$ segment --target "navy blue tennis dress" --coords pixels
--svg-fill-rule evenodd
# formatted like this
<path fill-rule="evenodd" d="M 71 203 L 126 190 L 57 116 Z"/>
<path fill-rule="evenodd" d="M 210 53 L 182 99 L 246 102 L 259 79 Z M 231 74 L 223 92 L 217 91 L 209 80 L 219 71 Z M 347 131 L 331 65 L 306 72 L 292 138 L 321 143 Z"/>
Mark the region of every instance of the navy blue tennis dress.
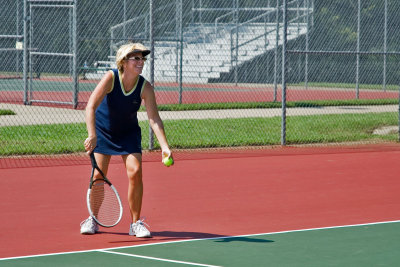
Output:
<path fill-rule="evenodd" d="M 93 152 L 109 155 L 123 155 L 142 152 L 141 141 L 141 130 L 138 122 L 137 113 L 141 104 L 141 94 L 145 84 L 147 81 L 140 75 L 136 84 L 131 91 L 125 93 L 119 71 L 113 68 L 113 86 L 110 92 L 106 95 L 101 103 L 96 110 L 96 118 L 95 122 L 97 138 L 97 145 Z"/>

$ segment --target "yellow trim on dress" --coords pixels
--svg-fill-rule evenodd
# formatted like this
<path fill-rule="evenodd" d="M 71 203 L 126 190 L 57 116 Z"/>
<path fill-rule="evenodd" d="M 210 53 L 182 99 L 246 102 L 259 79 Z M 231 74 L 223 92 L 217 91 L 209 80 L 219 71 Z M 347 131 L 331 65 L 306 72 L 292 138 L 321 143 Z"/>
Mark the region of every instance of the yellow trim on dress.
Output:
<path fill-rule="evenodd" d="M 114 88 L 114 83 L 115 79 L 114 72 L 111 70 L 108 71 L 111 72 L 112 76 L 112 85 L 110 89 L 107 93 L 108 94 L 112 92 Z"/>
<path fill-rule="evenodd" d="M 140 89 L 140 96 L 142 99 L 142 94 L 144 89 L 147 82 L 147 81 L 148 80 L 144 79 L 142 86 Z"/>
<path fill-rule="evenodd" d="M 122 92 L 125 96 L 129 96 L 131 94 L 135 91 L 139 81 L 139 76 L 138 78 L 135 85 L 134 85 L 132 89 L 128 92 L 125 91 L 124 86 L 122 80 L 122 76 L 120 71 L 118 71 L 119 75 L 119 79 L 120 85 Z"/>

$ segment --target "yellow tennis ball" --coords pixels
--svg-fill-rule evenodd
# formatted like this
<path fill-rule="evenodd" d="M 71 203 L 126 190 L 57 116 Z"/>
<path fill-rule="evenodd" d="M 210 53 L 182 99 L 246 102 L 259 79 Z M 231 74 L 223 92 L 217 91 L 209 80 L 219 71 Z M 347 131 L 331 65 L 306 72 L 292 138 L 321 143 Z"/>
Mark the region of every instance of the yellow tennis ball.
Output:
<path fill-rule="evenodd" d="M 163 164 L 168 167 L 174 164 L 173 158 L 171 157 L 167 157 L 163 159 Z"/>

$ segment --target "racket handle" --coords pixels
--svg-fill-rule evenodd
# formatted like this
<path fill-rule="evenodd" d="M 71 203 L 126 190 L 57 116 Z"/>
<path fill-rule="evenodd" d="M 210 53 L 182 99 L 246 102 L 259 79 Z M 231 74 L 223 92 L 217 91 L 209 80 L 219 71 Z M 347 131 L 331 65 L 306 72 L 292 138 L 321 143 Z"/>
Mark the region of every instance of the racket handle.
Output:
<path fill-rule="evenodd" d="M 91 163 L 93 167 L 97 166 L 96 160 L 95 159 L 93 151 L 91 154 L 90 152 L 90 155 Z"/>

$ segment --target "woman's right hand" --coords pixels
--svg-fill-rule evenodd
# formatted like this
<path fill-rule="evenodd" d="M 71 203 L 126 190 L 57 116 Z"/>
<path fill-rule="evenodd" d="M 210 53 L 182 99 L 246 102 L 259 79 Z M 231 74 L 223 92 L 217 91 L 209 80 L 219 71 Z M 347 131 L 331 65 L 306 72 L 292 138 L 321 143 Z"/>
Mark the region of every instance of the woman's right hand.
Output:
<path fill-rule="evenodd" d="M 85 149 L 87 154 L 91 154 L 92 152 L 95 148 L 97 144 L 97 138 L 96 136 L 92 137 L 89 136 L 89 137 L 85 139 L 84 143 Z"/>

